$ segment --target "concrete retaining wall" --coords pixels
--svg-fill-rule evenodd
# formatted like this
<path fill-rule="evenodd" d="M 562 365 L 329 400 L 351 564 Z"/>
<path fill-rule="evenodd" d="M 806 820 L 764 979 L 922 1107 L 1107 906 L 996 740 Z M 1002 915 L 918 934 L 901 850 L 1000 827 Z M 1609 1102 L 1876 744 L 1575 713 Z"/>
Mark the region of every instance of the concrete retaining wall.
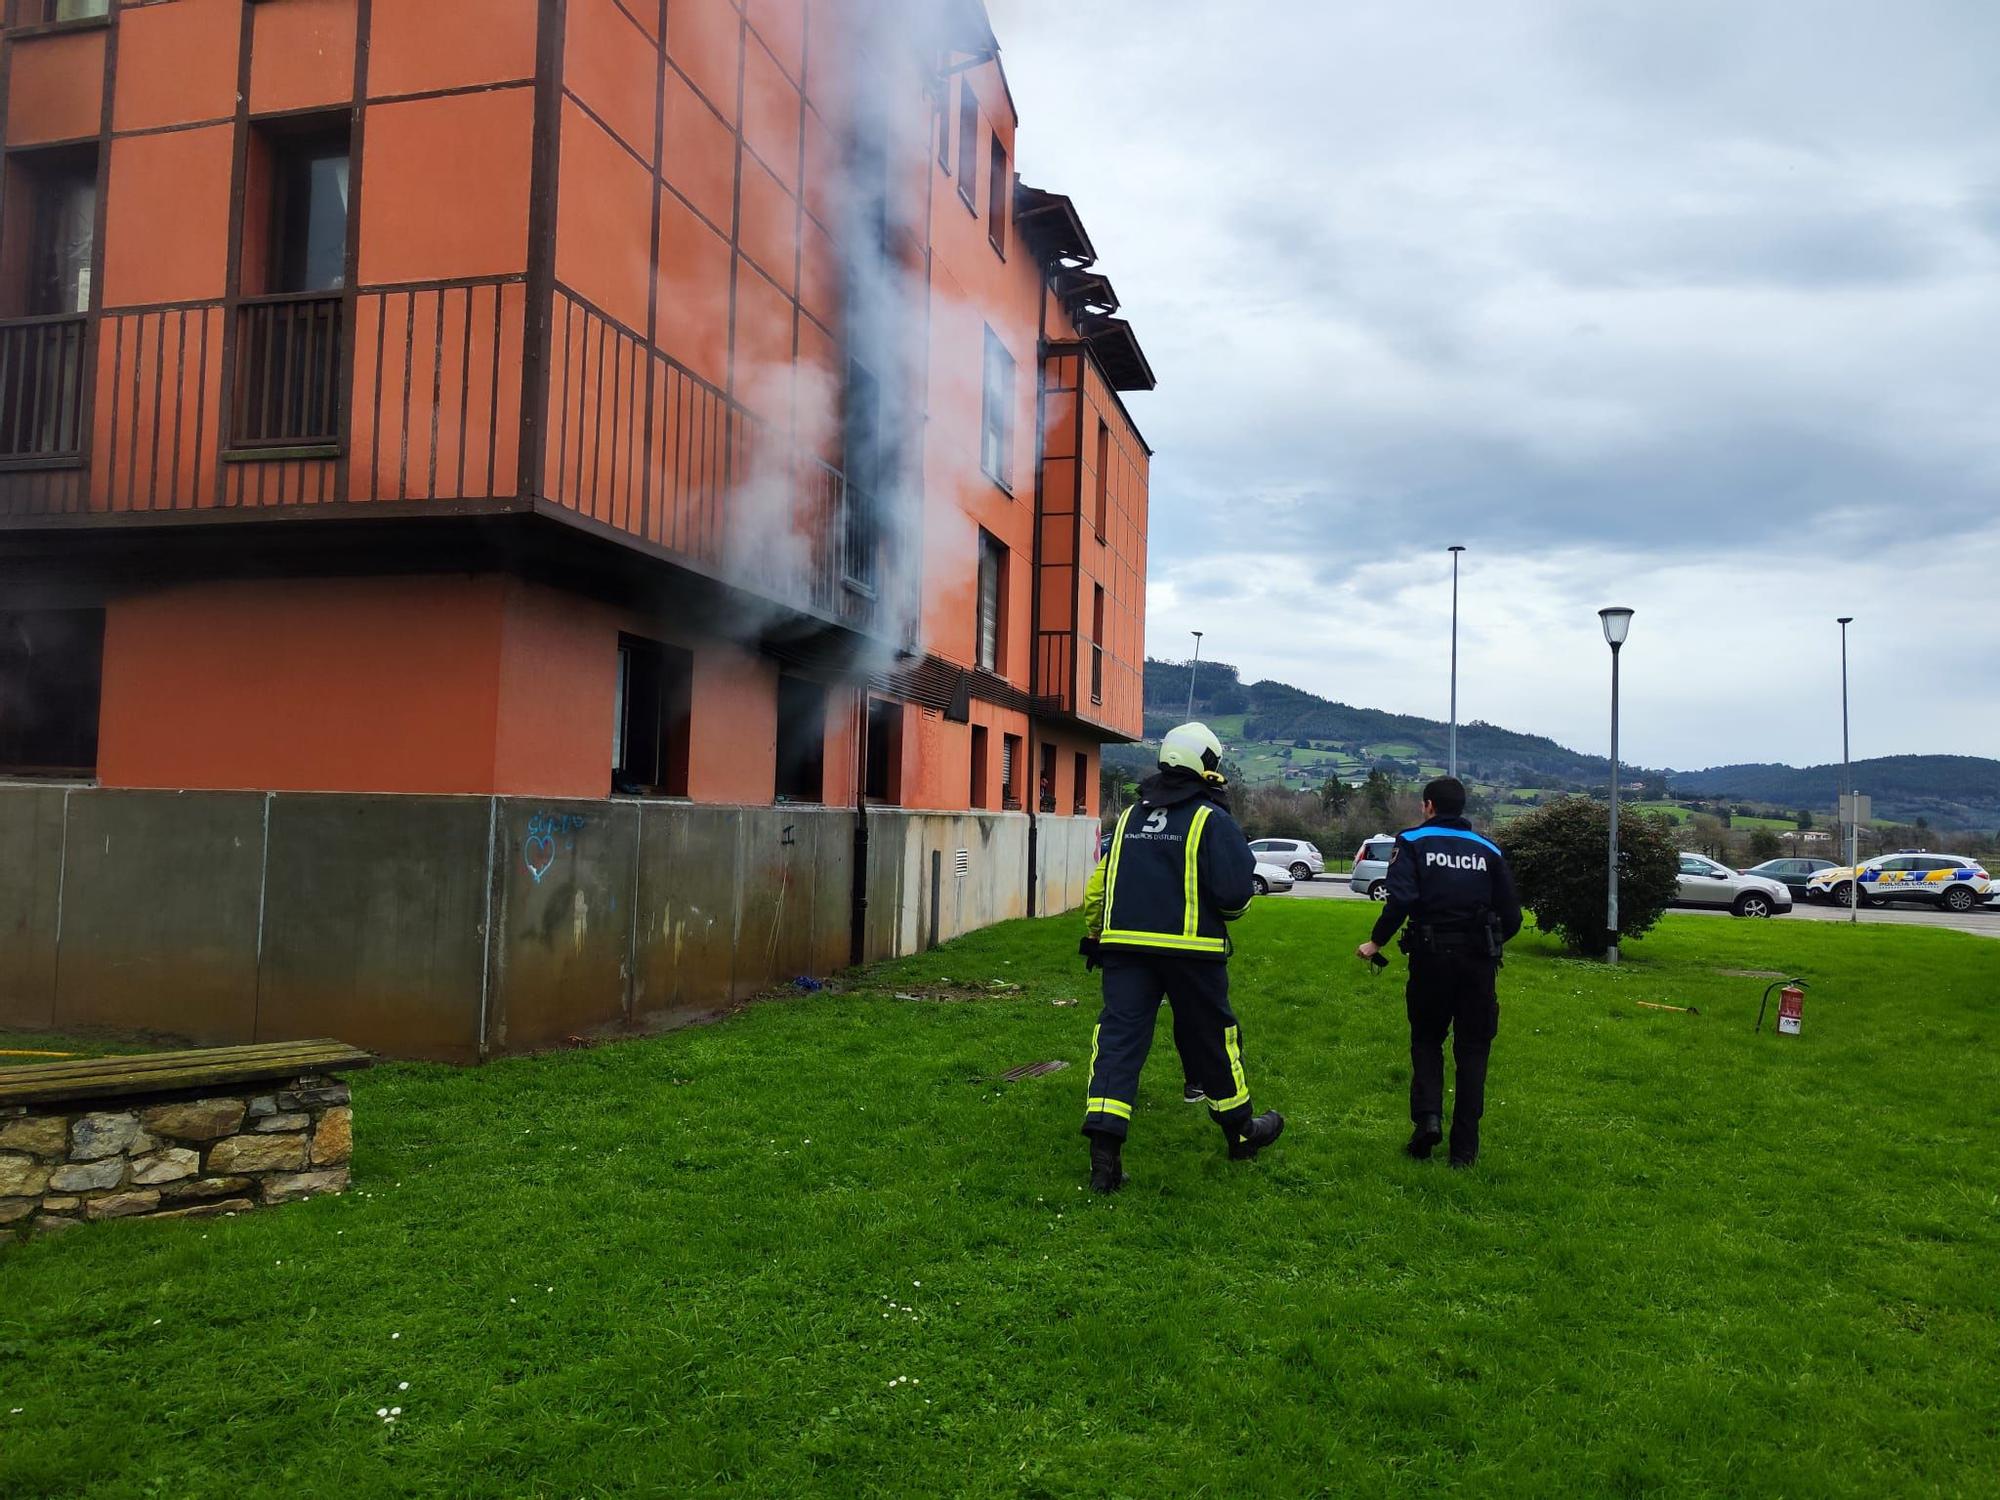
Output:
<path fill-rule="evenodd" d="M 722 807 L 620 800 L 576 802 L 505 798 L 114 791 L 91 788 L 0 786 L 0 1026 L 144 1029 L 208 1045 L 330 1036 L 389 1055 L 463 1061 L 555 1044 L 577 1033 L 700 1014 L 801 975 L 823 977 L 849 961 L 857 817 L 851 809 Z M 906 954 L 999 920 L 1027 915 L 1030 820 L 1019 814 L 930 814 L 884 809 L 867 814 L 865 956 L 870 961 Z M 1041 816 L 1035 841 L 1037 915 L 1077 906 L 1096 852 L 1094 820 Z"/>

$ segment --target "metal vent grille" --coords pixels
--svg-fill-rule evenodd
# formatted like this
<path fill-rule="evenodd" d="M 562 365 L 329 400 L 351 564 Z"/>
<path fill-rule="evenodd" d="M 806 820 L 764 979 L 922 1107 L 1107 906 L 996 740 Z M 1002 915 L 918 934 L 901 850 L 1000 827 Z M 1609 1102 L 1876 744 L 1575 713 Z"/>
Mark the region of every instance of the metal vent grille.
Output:
<path fill-rule="evenodd" d="M 969 873 L 969 849 L 961 848 L 955 851 L 954 862 L 954 872 L 956 877 L 965 878 Z"/>

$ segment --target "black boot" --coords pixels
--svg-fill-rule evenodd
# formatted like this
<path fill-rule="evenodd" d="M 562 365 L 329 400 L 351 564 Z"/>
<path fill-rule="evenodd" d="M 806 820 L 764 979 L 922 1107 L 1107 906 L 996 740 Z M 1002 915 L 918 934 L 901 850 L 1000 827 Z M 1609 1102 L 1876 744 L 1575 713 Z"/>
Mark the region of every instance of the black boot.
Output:
<path fill-rule="evenodd" d="M 1228 1150 L 1230 1160 L 1252 1160 L 1264 1149 L 1274 1143 L 1282 1133 L 1285 1121 L 1282 1115 L 1275 1111 L 1268 1111 L 1251 1119 L 1241 1134 L 1231 1141 Z"/>
<path fill-rule="evenodd" d="M 1119 1191 L 1126 1179 L 1121 1162 L 1122 1140 L 1118 1137 L 1102 1133 L 1092 1133 L 1090 1137 L 1091 1187 L 1096 1193 L 1109 1194 Z"/>
<path fill-rule="evenodd" d="M 1442 1123 L 1440 1115 L 1427 1114 L 1416 1118 L 1412 1135 L 1405 1148 L 1406 1154 L 1417 1160 L 1429 1160 L 1433 1151 L 1443 1138 Z"/>

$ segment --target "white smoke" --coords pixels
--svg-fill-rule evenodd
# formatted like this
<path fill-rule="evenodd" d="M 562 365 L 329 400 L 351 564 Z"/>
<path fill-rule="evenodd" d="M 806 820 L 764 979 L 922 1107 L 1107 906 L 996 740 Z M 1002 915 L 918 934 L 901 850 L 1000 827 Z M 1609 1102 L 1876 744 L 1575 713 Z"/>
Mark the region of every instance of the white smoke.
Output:
<path fill-rule="evenodd" d="M 859 0 L 837 11 L 843 30 L 837 38 L 814 37 L 817 60 L 832 51 L 840 63 L 815 73 L 815 102 L 840 140 L 833 180 L 818 197 L 837 206 L 842 287 L 838 370 L 824 370 L 803 359 L 738 370 L 737 396 L 760 410 L 789 411 L 789 424 L 746 446 L 728 507 L 731 524 L 725 557 L 730 576 L 769 603 L 747 605 L 734 629 L 759 640 L 796 619 L 782 601 L 809 600 L 845 609 L 856 599 L 841 577 L 842 517 L 825 506 L 829 477 L 812 462 L 817 457 L 843 473 L 868 511 L 875 538 L 868 650 L 852 666 L 858 676 L 886 666 L 901 645 L 918 641 L 926 563 L 923 461 L 940 380 L 954 383 L 949 409 L 964 409 L 962 381 L 976 385 L 980 372 L 929 369 L 931 322 L 942 293 L 930 281 L 927 252 L 937 179 L 936 130 L 956 131 L 950 68 L 971 59 L 957 48 L 981 7 L 955 0 Z M 867 434 L 849 431 L 850 370 L 857 365 L 876 383 L 880 446 L 872 462 L 855 448 Z M 936 538 L 961 566 L 973 554 L 964 537 Z"/>

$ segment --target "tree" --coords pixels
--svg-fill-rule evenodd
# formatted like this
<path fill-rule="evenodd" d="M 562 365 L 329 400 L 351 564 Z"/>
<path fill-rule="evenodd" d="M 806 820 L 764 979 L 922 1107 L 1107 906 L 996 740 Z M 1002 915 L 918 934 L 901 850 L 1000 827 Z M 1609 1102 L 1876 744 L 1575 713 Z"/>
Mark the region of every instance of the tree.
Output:
<path fill-rule="evenodd" d="M 1381 767 L 1377 766 L 1371 770 L 1363 789 L 1363 795 L 1368 804 L 1383 815 L 1389 813 L 1395 788 L 1390 778 Z"/>
<path fill-rule="evenodd" d="M 1696 814 L 1687 825 L 1687 835 L 1690 847 L 1698 852 L 1719 858 L 1726 852 L 1727 841 L 1726 824 L 1721 818 L 1708 814 Z"/>
<path fill-rule="evenodd" d="M 1136 782 L 1128 769 L 1105 760 L 1100 760 L 1100 807 L 1102 820 L 1108 825 L 1136 798 Z"/>
<path fill-rule="evenodd" d="M 1814 826 L 1813 816 L 1810 810 L 1802 809 L 1795 814 L 1796 827 L 1801 832 L 1811 831 Z"/>
<path fill-rule="evenodd" d="M 1774 832 L 1767 828 L 1759 827 L 1750 833 L 1748 848 L 1751 857 L 1756 863 L 1778 857 L 1782 848 L 1779 838 Z"/>
<path fill-rule="evenodd" d="M 1318 789 L 1322 808 L 1328 814 L 1335 817 L 1344 816 L 1353 800 L 1354 790 L 1349 784 L 1337 777 L 1331 777 Z"/>
<path fill-rule="evenodd" d="M 1665 801 L 1668 797 L 1668 786 L 1664 777 L 1656 773 L 1643 778 L 1641 786 L 1641 799 L 1648 802 Z"/>
<path fill-rule="evenodd" d="M 1522 815 L 1505 826 L 1504 845 L 1524 908 L 1532 913 L 1539 930 L 1555 933 L 1573 951 L 1599 956 L 1607 947 L 1606 868 L 1609 834 L 1609 806 L 1592 798 L 1569 798 Z M 1678 893 L 1679 854 L 1670 820 L 1638 813 L 1620 820 L 1620 939 L 1635 940 L 1651 929 Z"/>

